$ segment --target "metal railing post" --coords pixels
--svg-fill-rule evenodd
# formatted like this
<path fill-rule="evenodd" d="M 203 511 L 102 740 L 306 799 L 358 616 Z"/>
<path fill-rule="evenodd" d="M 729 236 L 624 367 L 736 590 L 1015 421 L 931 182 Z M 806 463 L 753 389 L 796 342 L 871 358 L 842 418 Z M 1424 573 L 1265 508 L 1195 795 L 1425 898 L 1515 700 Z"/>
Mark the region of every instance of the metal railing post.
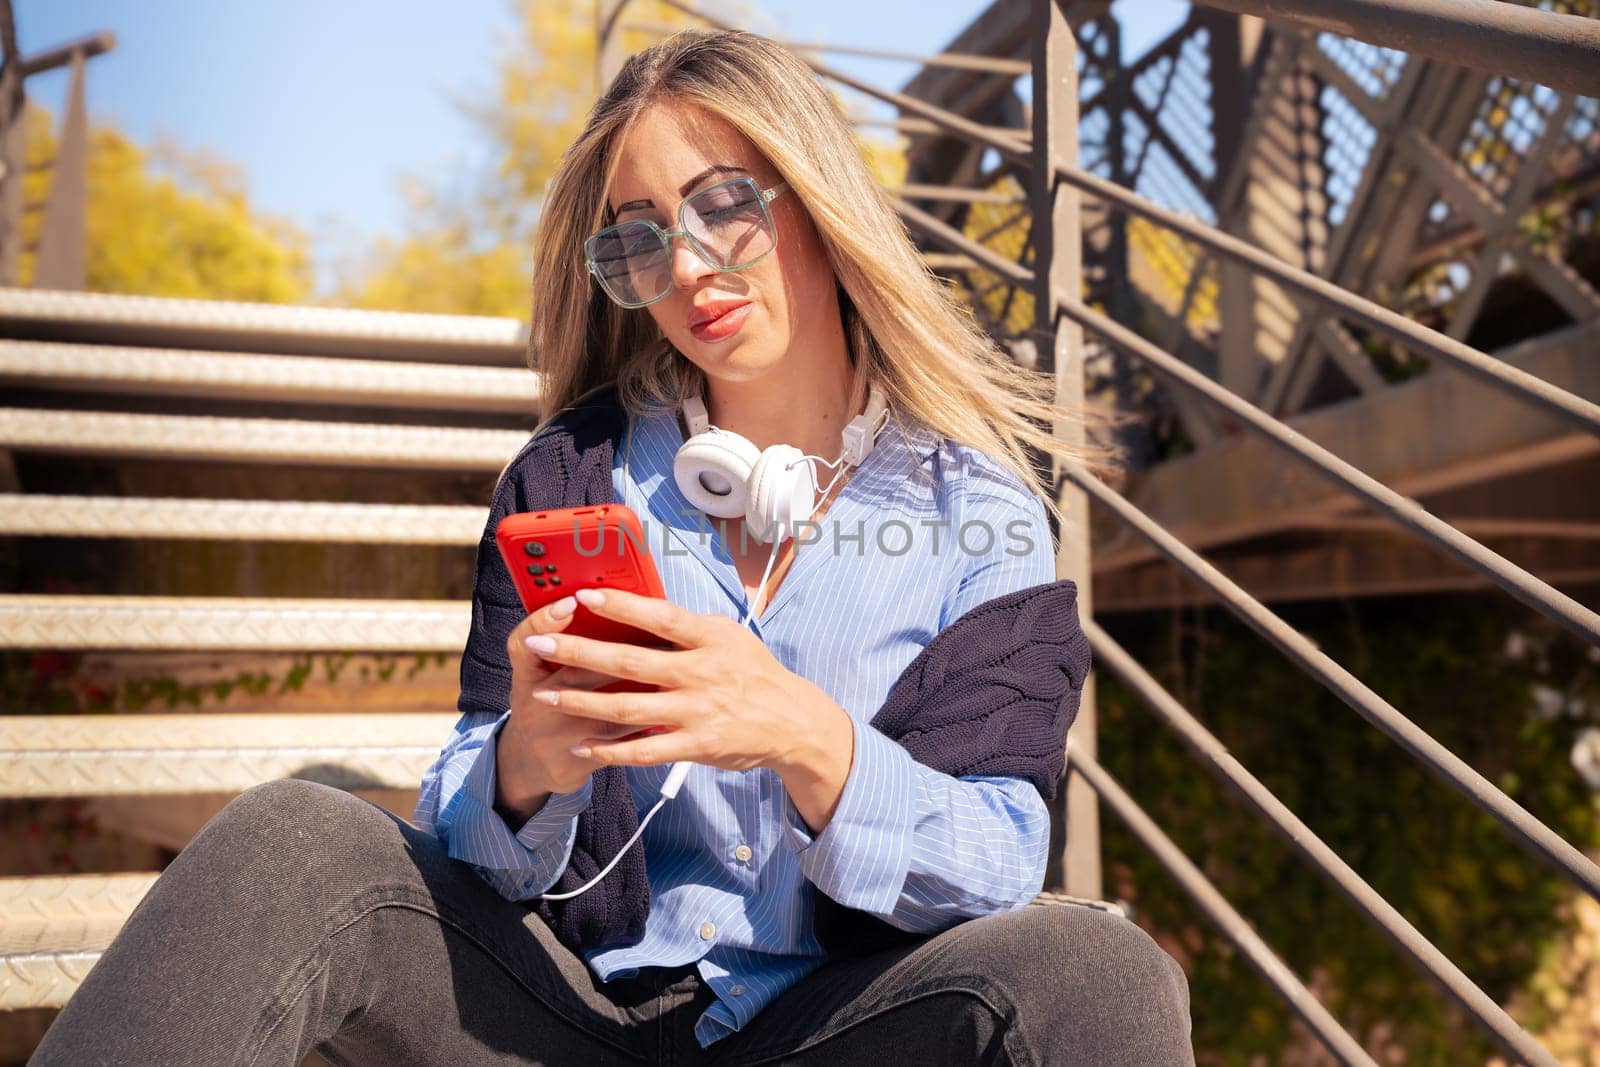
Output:
<path fill-rule="evenodd" d="M 622 54 L 619 19 L 628 0 L 595 0 L 597 38 L 596 57 L 596 81 L 595 94 L 597 98 L 605 91 L 619 70 L 625 58 Z"/>
<path fill-rule="evenodd" d="M 21 242 L 21 223 L 23 211 L 23 180 L 26 162 L 26 116 L 21 57 L 18 51 L 11 0 L 0 0 L 0 50 L 4 53 L 0 66 L 0 285 L 15 285 Z"/>
<path fill-rule="evenodd" d="M 89 138 L 85 94 L 86 51 L 78 47 L 71 54 L 71 78 L 68 103 L 52 171 L 48 203 L 41 226 L 33 279 L 33 288 L 81 291 L 86 286 L 87 256 L 86 211 Z"/>
<path fill-rule="evenodd" d="M 1048 161 L 1059 158 L 1078 159 L 1078 105 L 1077 42 L 1060 0 L 1033 0 L 1032 147 L 1039 161 L 1031 169 L 1029 190 L 1036 261 L 1034 328 L 1041 369 L 1055 373 L 1057 403 L 1069 408 L 1081 407 L 1084 396 L 1084 341 L 1081 327 L 1059 313 L 1055 293 L 1082 291 L 1081 194 L 1056 180 Z M 1061 877 L 1067 894 L 1090 898 L 1100 898 L 1102 882 L 1097 794 L 1069 762 L 1059 816 L 1064 834 Z M 1057 576 L 1072 576 L 1078 584 L 1078 611 L 1084 619 L 1092 616 L 1088 502 L 1083 492 L 1067 483 L 1059 502 L 1064 516 L 1057 559 Z M 1074 744 L 1091 758 L 1095 755 L 1096 723 L 1093 674 L 1084 683 L 1073 731 Z M 1057 436 L 1081 444 L 1082 428 L 1057 426 Z"/>

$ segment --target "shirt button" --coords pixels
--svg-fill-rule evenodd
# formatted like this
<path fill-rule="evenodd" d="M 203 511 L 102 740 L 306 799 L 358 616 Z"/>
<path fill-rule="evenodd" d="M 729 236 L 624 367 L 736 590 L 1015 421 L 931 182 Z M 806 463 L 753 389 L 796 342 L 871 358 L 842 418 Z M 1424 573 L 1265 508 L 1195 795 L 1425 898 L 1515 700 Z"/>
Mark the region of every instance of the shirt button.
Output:
<path fill-rule="evenodd" d="M 745 988 L 741 985 L 733 985 L 729 991 L 732 996 L 740 996 L 744 994 Z"/>
<path fill-rule="evenodd" d="M 706 922 L 700 926 L 699 933 L 701 939 L 708 940 L 714 937 L 716 930 L 714 923 Z"/>
<path fill-rule="evenodd" d="M 741 862 L 749 862 L 753 856 L 753 852 L 751 848 L 746 845 L 741 844 L 735 848 L 734 852 L 735 858 Z"/>

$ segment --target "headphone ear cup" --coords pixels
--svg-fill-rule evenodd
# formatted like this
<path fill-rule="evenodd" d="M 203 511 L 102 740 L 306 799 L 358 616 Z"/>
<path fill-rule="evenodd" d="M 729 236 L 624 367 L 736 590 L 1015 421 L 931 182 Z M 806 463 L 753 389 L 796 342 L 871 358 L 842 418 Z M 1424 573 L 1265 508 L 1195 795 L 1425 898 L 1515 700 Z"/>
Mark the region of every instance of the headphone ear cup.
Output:
<path fill-rule="evenodd" d="M 674 478 L 685 499 L 702 512 L 720 518 L 737 518 L 747 514 L 752 473 L 761 457 L 760 449 L 740 434 L 713 428 L 689 438 L 678 450 L 674 459 Z"/>
<path fill-rule="evenodd" d="M 754 467 L 749 481 L 750 491 L 745 519 L 751 535 L 763 543 L 793 537 L 793 523 L 809 518 L 815 507 L 815 486 L 811 463 L 800 449 L 786 444 L 772 445 L 762 453 Z"/>

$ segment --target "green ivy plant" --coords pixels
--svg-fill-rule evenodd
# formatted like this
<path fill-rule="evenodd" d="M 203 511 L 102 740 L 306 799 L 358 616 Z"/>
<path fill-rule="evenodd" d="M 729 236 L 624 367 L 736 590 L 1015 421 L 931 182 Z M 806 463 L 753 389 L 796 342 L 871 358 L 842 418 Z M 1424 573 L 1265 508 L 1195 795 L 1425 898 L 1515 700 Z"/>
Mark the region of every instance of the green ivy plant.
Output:
<path fill-rule="evenodd" d="M 1527 982 L 1544 955 L 1568 935 L 1570 883 L 1516 843 L 1507 830 L 1228 614 L 1214 608 L 1165 618 L 1113 619 L 1112 633 L 1309 827 L 1492 997 L 1502 1003 Z M 1568 841 L 1590 850 L 1600 843 L 1594 794 L 1571 765 L 1574 737 L 1600 719 L 1600 666 L 1578 640 L 1488 593 L 1298 606 L 1282 613 L 1332 657 Z M 1227 787 L 1107 669 L 1099 669 L 1099 758 L 1304 981 L 1316 973 L 1325 979 L 1324 1003 L 1362 1041 L 1378 1026 L 1409 1064 L 1481 1063 L 1497 1048 L 1350 903 Z M 1128 898 L 1148 925 L 1167 933 L 1188 952 L 1194 1040 L 1203 1064 L 1279 1062 L 1290 1039 L 1309 1040 L 1282 1001 L 1114 816 L 1102 815 L 1107 894 Z"/>
<path fill-rule="evenodd" d="M 239 670 L 232 678 L 189 684 L 169 675 L 149 675 L 126 678 L 116 692 L 110 692 L 77 677 L 83 654 L 76 652 L 0 650 L 0 706 L 14 714 L 78 714 L 157 710 L 198 710 L 225 703 L 236 689 L 258 697 L 273 692 L 280 695 L 301 690 L 311 676 L 317 657 L 309 653 L 296 654 L 281 678 L 268 671 Z M 374 670 L 379 681 L 392 682 L 402 661 L 410 664 L 403 680 L 410 681 L 430 665 L 441 666 L 448 660 L 444 652 L 380 653 Z M 346 650 L 324 656 L 324 680 L 334 683 L 355 654 Z M 366 679 L 374 667 L 363 665 L 361 678 Z"/>

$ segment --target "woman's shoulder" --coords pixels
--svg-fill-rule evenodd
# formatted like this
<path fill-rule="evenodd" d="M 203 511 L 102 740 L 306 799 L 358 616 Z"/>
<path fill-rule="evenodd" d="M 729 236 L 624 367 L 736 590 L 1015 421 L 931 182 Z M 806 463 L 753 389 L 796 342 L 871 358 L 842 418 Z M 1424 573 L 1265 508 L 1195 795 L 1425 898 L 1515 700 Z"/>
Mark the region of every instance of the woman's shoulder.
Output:
<path fill-rule="evenodd" d="M 942 491 L 950 500 L 952 509 L 968 515 L 1043 515 L 1044 509 L 1037 486 L 1025 483 L 1012 468 L 993 455 L 972 445 L 939 435 L 931 466 Z"/>
<path fill-rule="evenodd" d="M 615 386 L 607 385 L 589 390 L 538 424 L 519 450 L 506 464 L 498 475 L 492 497 L 498 499 L 505 495 L 523 496 L 534 487 L 550 488 L 551 481 L 579 477 L 583 471 L 600 468 L 583 460 L 593 449 L 603 446 L 615 447 L 626 427 L 627 416 L 617 397 Z"/>

